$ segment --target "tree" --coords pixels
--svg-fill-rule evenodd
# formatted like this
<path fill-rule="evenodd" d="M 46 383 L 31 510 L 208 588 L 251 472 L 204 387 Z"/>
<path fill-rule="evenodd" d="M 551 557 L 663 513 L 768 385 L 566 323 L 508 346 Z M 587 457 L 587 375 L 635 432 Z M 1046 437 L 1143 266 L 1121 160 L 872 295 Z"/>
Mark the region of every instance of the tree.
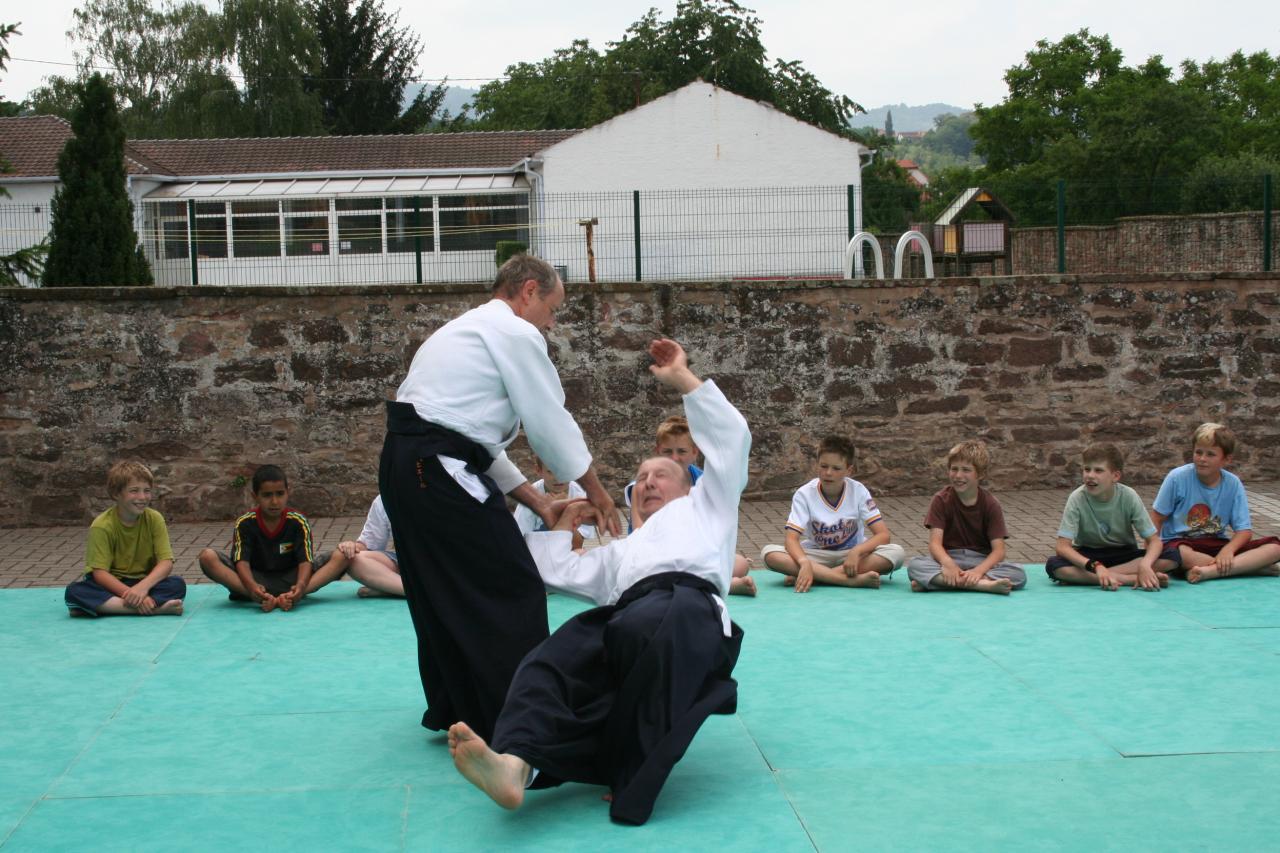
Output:
<path fill-rule="evenodd" d="M 0 255 L 0 285 L 7 286 L 18 285 L 21 281 L 20 276 L 35 281 L 41 276 L 45 257 L 48 250 L 47 240 L 33 246 L 26 247 L 6 255 Z M 0 24 L 0 72 L 5 71 L 10 54 L 7 48 L 7 42 L 10 36 L 20 33 L 19 24 Z M 12 171 L 11 166 L 0 156 L 0 175 Z M 10 194 L 4 187 L 0 186 L 0 198 L 8 198 Z M 21 105 L 13 104 L 15 108 Z M 3 102 L 7 105 L 11 102 Z"/>
<path fill-rule="evenodd" d="M 891 111 L 887 111 L 884 128 L 884 136 L 891 139 L 894 138 L 894 129 Z"/>
<path fill-rule="evenodd" d="M 1222 122 L 1222 154 L 1249 153 L 1280 160 L 1280 58 L 1271 56 L 1265 51 L 1246 55 L 1238 50 L 1224 61 L 1209 61 L 1201 65 L 1186 60 L 1182 65 L 1182 85 L 1205 93 L 1213 110 Z"/>
<path fill-rule="evenodd" d="M 42 279 L 45 286 L 113 285 L 152 284 L 151 271 L 141 251 L 133 224 L 133 207 L 126 190 L 124 150 L 125 135 L 113 91 L 104 76 L 95 73 L 81 86 L 79 102 L 71 120 L 73 134 L 58 158 L 60 184 L 51 204 L 52 223 L 49 254 Z"/>
<path fill-rule="evenodd" d="M 397 15 L 386 13 L 381 0 L 359 0 L 353 8 L 350 0 L 310 0 L 307 7 L 316 36 L 318 52 L 314 78 L 308 81 L 306 89 L 319 97 L 325 129 L 330 133 L 343 135 L 396 132 L 417 129 L 429 123 L 442 102 L 445 92 L 443 85 L 421 90 L 409 108 L 401 113 L 405 87 L 410 82 L 422 49 L 420 40 L 407 28 L 397 27 Z"/>
<path fill-rule="evenodd" d="M 1280 176 L 1280 160 L 1248 152 L 1231 155 L 1209 154 L 1201 159 L 1191 171 L 1181 188 L 1181 211 L 1189 213 L 1256 210 L 1263 206 L 1263 175 Z"/>
<path fill-rule="evenodd" d="M 733 0 L 680 0 L 671 21 L 662 20 L 657 9 L 651 9 L 602 54 L 580 39 L 539 63 L 521 63 L 507 68 L 506 79 L 483 85 L 470 105 L 477 116 L 477 126 L 486 129 L 547 129 L 582 127 L 596 124 L 677 89 L 700 78 L 742 96 L 768 103 L 796 118 L 851 138 L 850 117 L 863 109 L 846 96 L 835 95 L 798 61 L 774 60 L 771 65 L 760 37 L 760 20 Z"/>
<path fill-rule="evenodd" d="M 306 8 L 300 0 L 226 0 L 223 5 L 222 28 L 224 43 L 228 56 L 233 56 L 244 77 L 243 103 L 250 117 L 251 133 L 256 136 L 302 136 L 323 134 L 323 112 L 319 97 L 307 88 L 307 79 L 315 76 L 319 63 L 319 43 Z"/>

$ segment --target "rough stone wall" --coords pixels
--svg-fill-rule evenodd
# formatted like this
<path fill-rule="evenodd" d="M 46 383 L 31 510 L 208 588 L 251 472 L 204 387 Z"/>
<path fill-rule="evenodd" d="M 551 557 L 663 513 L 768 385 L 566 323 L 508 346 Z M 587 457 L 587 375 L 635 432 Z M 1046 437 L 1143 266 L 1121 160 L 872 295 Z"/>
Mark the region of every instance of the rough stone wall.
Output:
<path fill-rule="evenodd" d="M 816 440 L 829 430 L 851 434 L 858 446 L 857 475 L 878 493 L 923 493 L 940 487 L 940 457 L 953 442 L 976 435 L 991 442 L 995 463 L 989 477 L 994 489 L 1058 487 L 1076 482 L 1079 449 L 1091 440 L 1117 441 L 1128 455 L 1128 480 L 1154 482 L 1186 456 L 1193 426 L 1207 419 L 1227 420 L 1242 436 L 1235 469 L 1245 478 L 1275 477 L 1280 454 L 1280 286 L 1280 276 L 1257 274 L 971 279 L 877 285 L 832 282 L 654 283 L 573 287 L 550 341 L 571 408 L 581 423 L 607 482 L 620 488 L 652 445 L 652 429 L 679 402 L 648 377 L 643 347 L 659 330 L 686 343 L 698 371 L 715 378 L 754 428 L 750 492 L 781 496 L 809 477 Z M 417 345 L 441 323 L 488 298 L 483 286 L 208 289 L 0 290 L 0 524 L 83 523 L 106 505 L 103 482 L 107 464 L 120 457 L 141 458 L 156 470 L 162 496 L 156 505 L 172 520 L 231 518 L 249 501 L 243 483 L 260 462 L 282 463 L 292 478 L 295 505 L 314 515 L 362 514 L 376 489 L 376 464 L 383 433 L 382 401 L 394 392 Z"/>

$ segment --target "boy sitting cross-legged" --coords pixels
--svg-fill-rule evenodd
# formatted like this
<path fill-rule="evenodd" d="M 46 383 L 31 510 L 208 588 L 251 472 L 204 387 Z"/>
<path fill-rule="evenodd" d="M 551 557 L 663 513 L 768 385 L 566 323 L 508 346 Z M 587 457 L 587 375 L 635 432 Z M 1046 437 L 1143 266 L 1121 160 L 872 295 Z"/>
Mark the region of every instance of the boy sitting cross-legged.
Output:
<path fill-rule="evenodd" d="M 990 454 L 984 442 L 971 440 L 953 446 L 947 457 L 949 486 L 934 494 L 924 524 L 930 529 L 929 556 L 914 557 L 907 565 L 913 591 L 952 590 L 1005 594 L 1025 586 L 1025 571 L 1016 564 L 1004 561 L 1005 549 L 1004 541 L 1008 536 L 1001 506 L 991 493 L 978 485 L 990 465 Z"/>
<path fill-rule="evenodd" d="M 796 491 L 787 521 L 784 546 L 770 544 L 763 548 L 761 558 L 767 567 L 787 576 L 785 583 L 793 585 L 797 593 L 807 592 L 814 583 L 851 587 L 879 588 L 882 574 L 888 574 L 900 567 L 905 556 L 904 548 L 890 542 L 891 535 L 869 491 L 852 477 L 854 448 L 850 441 L 840 436 L 828 436 L 820 443 L 817 460 L 817 477 Z"/>
<path fill-rule="evenodd" d="M 1164 545 L 1138 494 L 1131 488 L 1120 483 L 1123 467 L 1123 458 L 1118 448 L 1110 444 L 1089 446 L 1082 455 L 1082 485 L 1069 495 L 1059 529 L 1055 555 L 1046 560 L 1046 573 L 1058 583 L 1097 586 L 1105 590 L 1114 590 L 1123 585 L 1154 591 L 1168 584 L 1167 570 L 1173 563 L 1159 560 Z M 1144 549 L 1135 547 L 1134 533 L 1144 540 Z"/>
<path fill-rule="evenodd" d="M 126 615 L 181 615 L 186 591 L 185 580 L 172 574 L 173 553 L 163 516 L 150 506 L 154 479 L 149 469 L 137 462 L 118 462 L 109 469 L 107 480 L 108 492 L 116 503 L 92 521 L 86 544 L 85 574 L 65 588 L 65 601 L 71 616 Z"/>
<path fill-rule="evenodd" d="M 315 556 L 309 523 L 303 514 L 288 507 L 289 488 L 286 476 L 276 465 L 263 465 L 253 474 L 252 487 L 257 506 L 236 520 L 231 556 L 206 548 L 199 554 L 199 563 L 206 576 L 229 589 L 231 600 L 256 602 L 265 613 L 277 608 L 288 611 L 308 594 L 341 577 L 346 571 L 348 560 L 341 551 Z M 315 562 L 322 567 L 313 571 Z"/>
<path fill-rule="evenodd" d="M 1167 557 L 1178 559 L 1190 583 L 1230 576 L 1280 574 L 1280 540 L 1273 536 L 1254 539 L 1247 497 L 1239 477 L 1224 468 L 1232 462 L 1236 439 L 1232 431 L 1222 424 L 1204 423 L 1194 432 L 1192 462 L 1174 469 L 1165 477 L 1153 505 L 1151 520 L 1160 527 Z"/>

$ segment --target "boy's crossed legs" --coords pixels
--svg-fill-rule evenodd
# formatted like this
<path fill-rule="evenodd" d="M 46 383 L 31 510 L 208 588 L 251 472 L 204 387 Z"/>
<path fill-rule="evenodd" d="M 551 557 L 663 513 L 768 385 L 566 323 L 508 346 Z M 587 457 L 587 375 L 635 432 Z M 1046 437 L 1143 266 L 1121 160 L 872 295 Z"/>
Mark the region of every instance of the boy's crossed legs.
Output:
<path fill-rule="evenodd" d="M 918 556 L 909 561 L 907 568 L 913 592 L 924 592 L 932 590 L 956 590 L 1006 594 L 1023 588 L 1026 583 L 1025 571 L 1017 564 L 1006 561 L 998 562 L 974 585 L 953 585 L 947 582 L 940 564 L 930 556 Z M 976 567 L 986 560 L 989 555 L 966 549 L 948 549 L 947 554 L 963 572 Z"/>
<path fill-rule="evenodd" d="M 1139 548 L 1093 548 L 1086 546 L 1074 546 L 1086 558 L 1100 562 L 1108 571 L 1110 582 L 1103 584 L 1096 572 L 1078 567 L 1057 554 L 1048 558 L 1045 564 L 1046 572 L 1051 579 L 1062 584 L 1075 585 L 1098 586 L 1108 590 L 1115 590 L 1122 586 L 1137 586 L 1141 562 L 1146 552 Z M 1167 587 L 1169 571 L 1177 566 L 1172 560 L 1160 558 L 1153 565 L 1160 587 Z"/>
<path fill-rule="evenodd" d="M 1280 540 L 1275 537 L 1266 537 L 1247 541 L 1236 551 L 1228 565 L 1222 565 L 1217 555 L 1228 539 L 1213 539 L 1175 540 L 1167 544 L 1173 546 L 1176 542 L 1181 560 L 1181 568 L 1185 570 L 1187 582 L 1193 583 L 1220 578 L 1251 575 L 1266 576 L 1280 576 L 1280 566 L 1275 565 L 1280 559 Z"/>
<path fill-rule="evenodd" d="M 283 610 L 290 611 L 302 596 L 295 595 L 293 588 L 297 581 L 296 569 L 291 572 L 276 574 L 253 572 L 253 579 L 258 586 L 257 590 L 251 591 L 245 587 L 228 556 L 211 548 L 201 550 L 198 562 L 205 576 L 228 589 L 233 600 L 257 602 L 265 613 L 278 607 Z M 314 569 L 303 594 L 311 594 L 346 573 L 348 560 L 339 550 L 330 554 L 317 554 L 317 562 L 321 562 L 320 568 Z"/>
<path fill-rule="evenodd" d="M 834 551 L 814 549 L 803 549 L 812 564 L 815 583 L 856 588 L 880 588 L 882 575 L 890 574 L 901 566 L 905 558 L 905 550 L 897 544 L 886 544 L 878 547 L 871 553 L 864 556 L 853 575 L 847 575 L 843 567 L 848 551 Z M 785 575 L 784 585 L 793 585 L 800 568 L 781 545 L 767 545 L 762 549 L 761 558 L 767 568 Z"/>

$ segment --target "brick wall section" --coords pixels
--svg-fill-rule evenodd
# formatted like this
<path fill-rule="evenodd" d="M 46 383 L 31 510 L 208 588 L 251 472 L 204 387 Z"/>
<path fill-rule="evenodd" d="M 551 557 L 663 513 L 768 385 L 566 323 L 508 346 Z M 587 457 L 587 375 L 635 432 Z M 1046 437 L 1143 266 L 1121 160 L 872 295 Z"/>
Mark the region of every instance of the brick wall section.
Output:
<path fill-rule="evenodd" d="M 1262 211 L 1236 213 L 1121 218 L 1113 226 L 1073 226 L 1065 228 L 1067 273 L 1074 274 L 1144 273 L 1150 271 L 1169 271 L 1262 270 Z M 1052 274 L 1057 272 L 1057 228 L 1041 228 L 1016 228 L 1012 229 L 1013 272 L 1020 275 Z M 1272 231 L 1273 269 L 1280 249 L 1280 216 L 1273 216 Z M 1002 262 L 996 262 L 1002 273 Z"/>
<path fill-rule="evenodd" d="M 679 403 L 649 379 L 641 349 L 659 329 L 687 343 L 698 371 L 714 377 L 754 427 L 750 492 L 780 497 L 808 477 L 816 438 L 829 430 L 853 434 L 860 477 L 878 493 L 920 494 L 939 487 L 939 454 L 958 439 L 978 435 L 991 442 L 997 464 L 989 476 L 995 489 L 1061 487 L 1075 482 L 1077 453 L 1088 440 L 1116 440 L 1128 452 L 1130 481 L 1151 483 L 1184 458 L 1191 428 L 1207 418 L 1229 421 L 1243 436 L 1236 467 L 1243 477 L 1275 479 L 1280 454 L 1280 276 L 1257 274 L 959 279 L 880 286 L 832 282 L 658 283 L 573 287 L 550 342 L 568 397 L 608 482 L 620 487 L 650 446 L 653 426 Z M 282 463 L 293 477 L 295 504 L 313 515 L 362 514 L 376 488 L 376 462 L 383 435 L 382 401 L 395 390 L 418 343 L 446 320 L 487 299 L 487 287 L 336 287 L 326 288 L 0 290 L 0 525 L 82 523 L 105 505 L 103 475 L 110 460 L 139 457 L 156 469 L 163 494 L 157 505 L 172 521 L 232 518 L 248 500 L 241 482 L 263 461 Z"/>

